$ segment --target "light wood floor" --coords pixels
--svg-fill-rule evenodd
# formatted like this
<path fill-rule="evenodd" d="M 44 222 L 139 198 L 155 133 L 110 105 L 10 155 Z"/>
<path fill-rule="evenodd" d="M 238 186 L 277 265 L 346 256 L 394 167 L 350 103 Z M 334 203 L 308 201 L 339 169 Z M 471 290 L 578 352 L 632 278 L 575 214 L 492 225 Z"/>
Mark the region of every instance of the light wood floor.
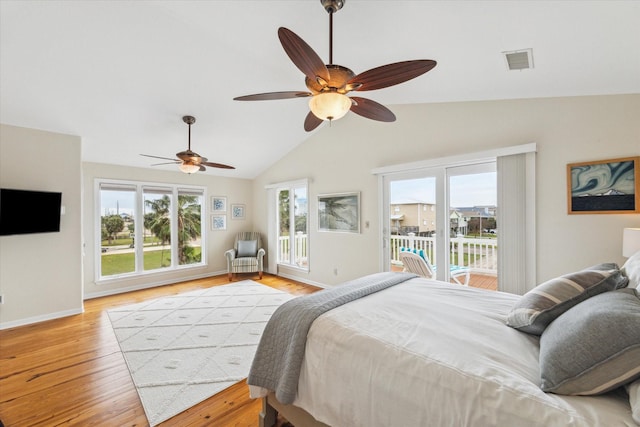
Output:
<path fill-rule="evenodd" d="M 497 289 L 497 277 L 493 275 L 487 275 L 471 273 L 470 277 L 469 286 L 479 288 L 496 291 Z"/>
<path fill-rule="evenodd" d="M 148 426 L 147 420 L 106 313 L 111 308 L 174 294 L 229 283 L 226 275 L 89 300 L 85 302 L 85 310 L 83 314 L 0 331 L 0 419 L 5 427 L 38 426 Z M 243 381 L 161 424 L 162 427 L 177 426 L 245 426 L 257 426 L 261 401 L 248 399 L 248 385 Z M 318 288 L 294 281 L 265 274 L 260 283 L 297 295 L 315 292 Z M 247 279 L 258 280 L 257 275 L 239 275 L 238 280 Z"/>

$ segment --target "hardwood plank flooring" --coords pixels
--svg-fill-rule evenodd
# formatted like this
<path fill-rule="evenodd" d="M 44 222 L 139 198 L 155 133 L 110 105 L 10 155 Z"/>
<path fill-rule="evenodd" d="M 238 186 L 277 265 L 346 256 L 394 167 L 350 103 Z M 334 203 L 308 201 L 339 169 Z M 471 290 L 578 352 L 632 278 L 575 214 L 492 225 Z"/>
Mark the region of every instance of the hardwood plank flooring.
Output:
<path fill-rule="evenodd" d="M 109 309 L 146 300 L 229 283 L 226 275 L 214 277 L 99 298 L 85 301 L 85 312 L 78 315 L 0 331 L 0 419 L 6 427 L 91 425 L 98 426 L 147 426 L 148 422 L 106 313 Z M 185 426 L 224 426 L 257 427 L 261 401 L 249 399 L 247 383 L 242 381 L 161 424 L 162 427 Z M 320 289 L 298 282 L 266 274 L 260 283 L 297 295 L 312 293 Z M 473 275 L 474 284 L 495 290 L 495 277 L 487 276 L 483 286 L 479 284 L 484 277 Z M 250 279 L 259 281 L 257 275 L 240 275 L 236 280 Z"/>
<path fill-rule="evenodd" d="M 486 275 L 482 274 L 472 273 L 469 282 L 469 286 L 479 288 L 496 291 L 497 289 L 497 277 L 494 275 Z"/>
<path fill-rule="evenodd" d="M 111 308 L 156 298 L 229 283 L 226 275 L 214 277 L 99 298 L 85 301 L 85 312 L 78 315 L 0 331 L 0 419 L 6 427 L 39 426 L 149 426 L 142 406 L 116 339 L 106 312 Z M 262 402 L 250 399 L 246 383 L 242 381 L 161 424 L 164 427 L 181 426 L 221 426 L 256 427 Z M 236 280 L 252 279 L 269 286 L 297 295 L 315 292 L 320 288 L 266 274 L 261 281 L 256 275 L 242 273 Z"/>

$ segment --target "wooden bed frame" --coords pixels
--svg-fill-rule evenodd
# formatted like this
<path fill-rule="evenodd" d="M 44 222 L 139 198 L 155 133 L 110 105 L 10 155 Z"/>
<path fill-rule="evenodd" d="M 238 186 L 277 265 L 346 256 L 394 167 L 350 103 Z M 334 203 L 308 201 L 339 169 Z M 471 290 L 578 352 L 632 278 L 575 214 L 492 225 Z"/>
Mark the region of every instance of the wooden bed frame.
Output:
<path fill-rule="evenodd" d="M 274 392 L 269 392 L 267 396 L 262 399 L 262 410 L 259 417 L 259 427 L 275 427 L 278 413 L 282 414 L 287 420 L 296 427 L 331 427 L 318 421 L 310 414 L 304 410 L 293 405 L 281 404 L 276 398 Z"/>

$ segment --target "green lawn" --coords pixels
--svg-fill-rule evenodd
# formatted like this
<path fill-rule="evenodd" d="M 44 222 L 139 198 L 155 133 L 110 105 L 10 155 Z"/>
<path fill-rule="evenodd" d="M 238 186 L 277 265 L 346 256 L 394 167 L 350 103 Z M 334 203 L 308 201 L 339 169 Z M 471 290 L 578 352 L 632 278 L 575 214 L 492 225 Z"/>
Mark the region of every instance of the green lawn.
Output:
<path fill-rule="evenodd" d="M 135 255 L 133 252 L 118 254 L 109 254 L 108 252 L 102 254 L 102 276 L 105 276 L 135 272 Z M 154 250 L 156 251 L 144 251 L 144 271 L 171 266 L 170 251 Z M 194 249 L 194 254 L 199 261 L 201 258 L 201 248 L 198 247 Z"/>
<path fill-rule="evenodd" d="M 107 240 L 102 240 L 101 244 L 106 247 L 110 246 L 123 245 L 130 245 L 134 240 L 129 237 L 120 237 L 112 240 L 110 245 Z M 154 236 L 148 236 L 144 238 L 144 244 L 161 244 L 160 240 Z"/>
<path fill-rule="evenodd" d="M 452 254 L 451 261 L 450 259 L 451 264 L 463 265 L 468 266 L 472 262 L 481 257 L 480 255 L 473 255 L 465 253 L 463 255 L 463 259 L 464 259 L 463 263 L 458 263 L 458 255 L 459 254 L 456 253 Z"/>

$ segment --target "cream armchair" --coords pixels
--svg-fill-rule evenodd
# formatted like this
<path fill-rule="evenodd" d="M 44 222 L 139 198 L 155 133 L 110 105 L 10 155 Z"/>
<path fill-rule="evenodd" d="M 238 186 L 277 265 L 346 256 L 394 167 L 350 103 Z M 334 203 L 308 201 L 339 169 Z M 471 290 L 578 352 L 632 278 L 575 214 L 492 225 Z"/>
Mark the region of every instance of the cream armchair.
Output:
<path fill-rule="evenodd" d="M 251 273 L 258 272 L 261 280 L 263 275 L 263 259 L 266 251 L 262 248 L 261 236 L 258 232 L 240 232 L 236 237 L 233 249 L 228 250 L 224 253 L 227 259 L 228 275 L 230 282 L 233 278 L 233 273 Z"/>

